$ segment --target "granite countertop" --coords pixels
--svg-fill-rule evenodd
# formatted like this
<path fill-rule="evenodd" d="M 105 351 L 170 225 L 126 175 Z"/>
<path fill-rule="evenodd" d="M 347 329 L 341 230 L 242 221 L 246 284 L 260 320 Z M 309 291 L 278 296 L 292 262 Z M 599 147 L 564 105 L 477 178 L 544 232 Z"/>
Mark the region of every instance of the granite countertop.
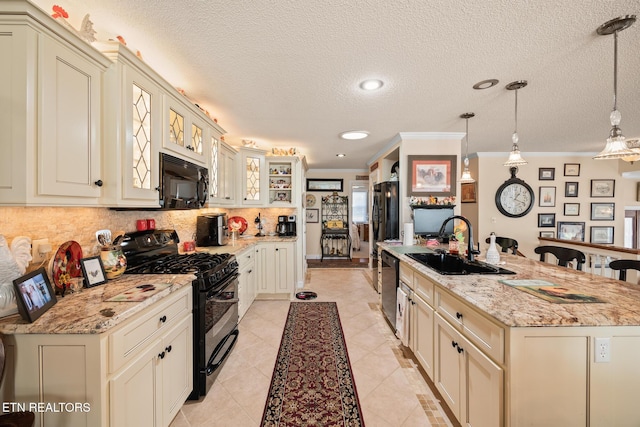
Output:
<path fill-rule="evenodd" d="M 276 235 L 272 236 L 266 235 L 262 237 L 258 237 L 251 235 L 246 235 L 234 240 L 230 238 L 227 245 L 222 246 L 200 247 L 195 248 L 197 252 L 205 252 L 214 254 L 221 253 L 228 253 L 236 255 L 249 248 L 261 242 L 296 242 L 298 238 L 297 236 L 289 237 L 281 237 Z"/>
<path fill-rule="evenodd" d="M 5 334 L 98 334 L 106 331 L 185 286 L 191 286 L 195 276 L 190 274 L 168 275 L 160 274 L 130 275 L 126 274 L 117 279 L 110 280 L 106 284 L 84 289 L 77 293 L 68 294 L 63 297 L 57 296 L 57 303 L 33 323 L 28 323 L 17 314 L 0 319 L 0 333 Z M 141 302 L 106 302 L 106 300 L 136 286 L 144 284 L 163 284 L 170 282 L 171 286 L 149 297 Z"/>
<path fill-rule="evenodd" d="M 514 275 L 441 275 L 404 254 L 415 252 L 430 252 L 423 246 L 397 246 L 386 243 L 377 243 L 383 248 L 459 297 L 505 325 L 511 327 L 570 326 L 640 326 L 640 286 L 612 279 L 510 254 L 501 253 L 502 267 L 518 273 Z M 543 280 L 600 298 L 605 303 L 553 303 L 500 282 L 500 280 L 522 280 L 535 279 Z M 484 259 L 481 255 L 478 260 Z"/>

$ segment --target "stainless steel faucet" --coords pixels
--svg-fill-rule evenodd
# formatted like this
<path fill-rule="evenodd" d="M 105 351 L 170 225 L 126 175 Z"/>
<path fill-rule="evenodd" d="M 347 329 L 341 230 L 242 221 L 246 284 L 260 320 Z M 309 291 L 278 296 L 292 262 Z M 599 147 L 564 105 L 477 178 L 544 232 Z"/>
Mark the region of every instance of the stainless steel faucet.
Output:
<path fill-rule="evenodd" d="M 439 231 L 439 235 L 441 238 L 444 234 L 446 225 L 449 221 L 455 220 L 453 219 L 458 219 L 462 221 L 467 225 L 468 233 L 468 242 L 467 257 L 469 261 L 474 261 L 474 255 L 480 254 L 480 251 L 473 248 L 473 231 L 472 226 L 469 220 L 463 216 L 459 215 L 455 215 L 448 218 L 443 222 L 441 227 Z"/>

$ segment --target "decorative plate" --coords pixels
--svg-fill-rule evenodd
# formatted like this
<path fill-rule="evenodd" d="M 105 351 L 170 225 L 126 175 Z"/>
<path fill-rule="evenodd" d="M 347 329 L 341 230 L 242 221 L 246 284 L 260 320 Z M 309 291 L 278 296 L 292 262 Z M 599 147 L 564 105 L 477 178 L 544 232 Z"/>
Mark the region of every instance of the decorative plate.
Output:
<path fill-rule="evenodd" d="M 51 261 L 50 267 L 52 278 L 56 288 L 59 289 L 68 288 L 71 283 L 71 278 L 82 277 L 82 272 L 80 262 L 83 256 L 81 246 L 75 241 L 67 241 L 60 246 Z"/>
<path fill-rule="evenodd" d="M 315 195 L 311 194 L 307 194 L 306 197 L 306 207 L 312 207 L 314 206 L 316 202 L 316 198 Z"/>
<path fill-rule="evenodd" d="M 238 230 L 241 235 L 247 230 L 248 225 L 247 220 L 242 217 L 237 216 L 233 216 L 228 219 L 227 224 L 229 228 L 231 231 L 236 230 Z"/>

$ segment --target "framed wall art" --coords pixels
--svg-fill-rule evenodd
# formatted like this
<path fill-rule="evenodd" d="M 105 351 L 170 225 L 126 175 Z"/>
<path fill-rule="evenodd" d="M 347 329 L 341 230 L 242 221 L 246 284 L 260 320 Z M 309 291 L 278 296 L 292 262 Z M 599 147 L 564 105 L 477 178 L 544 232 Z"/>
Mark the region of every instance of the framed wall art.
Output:
<path fill-rule="evenodd" d="M 57 300 L 44 266 L 38 269 L 13 280 L 14 290 L 15 288 L 18 311 L 23 319 L 31 323 L 38 319 L 44 313 L 56 304 Z"/>
<path fill-rule="evenodd" d="M 324 179 L 308 178 L 306 182 L 307 186 L 306 190 L 308 191 L 343 192 L 343 179 Z"/>
<path fill-rule="evenodd" d="M 555 238 L 555 232 L 553 231 L 540 231 L 539 233 L 539 237 L 546 238 Z"/>
<path fill-rule="evenodd" d="M 306 222 L 309 223 L 319 223 L 319 209 L 307 209 L 306 212 Z"/>
<path fill-rule="evenodd" d="M 615 203 L 591 203 L 591 214 L 590 219 L 596 221 L 601 221 L 614 220 L 615 214 Z"/>
<path fill-rule="evenodd" d="M 597 244 L 613 244 L 614 234 L 614 226 L 591 226 L 590 229 L 590 243 Z"/>
<path fill-rule="evenodd" d="M 565 197 L 578 197 L 578 187 L 579 183 L 577 182 L 566 182 L 565 185 Z"/>
<path fill-rule="evenodd" d="M 81 259 L 80 262 L 81 267 L 84 278 L 84 286 L 88 288 L 106 283 L 107 279 L 105 273 L 103 264 L 101 260 L 100 256 L 95 256 Z"/>
<path fill-rule="evenodd" d="M 407 196 L 411 196 L 424 197 L 428 196 L 443 197 L 456 195 L 456 156 L 441 155 L 439 156 L 413 156 L 408 156 L 407 189 Z"/>
<path fill-rule="evenodd" d="M 565 163 L 564 166 L 564 176 L 579 176 L 580 174 L 580 164 L 578 163 Z"/>
<path fill-rule="evenodd" d="M 542 214 L 538 214 L 538 227 L 555 227 L 555 213 L 540 213 Z"/>
<path fill-rule="evenodd" d="M 591 179 L 591 197 L 614 197 L 615 193 L 615 179 Z"/>
<path fill-rule="evenodd" d="M 477 196 L 476 191 L 477 191 L 475 182 L 471 183 L 461 183 L 461 203 L 475 203 L 477 200 Z"/>
<path fill-rule="evenodd" d="M 556 187 L 541 186 L 539 189 L 539 207 L 554 207 L 556 203 Z"/>
<path fill-rule="evenodd" d="M 585 226 L 585 222 L 557 222 L 557 238 L 560 239 L 567 240 L 584 241 Z"/>
<path fill-rule="evenodd" d="M 578 203 L 564 203 L 564 215 L 567 216 L 579 216 L 580 212 L 580 204 Z"/>
<path fill-rule="evenodd" d="M 555 176 L 555 168 L 539 168 L 539 180 L 554 180 Z"/>

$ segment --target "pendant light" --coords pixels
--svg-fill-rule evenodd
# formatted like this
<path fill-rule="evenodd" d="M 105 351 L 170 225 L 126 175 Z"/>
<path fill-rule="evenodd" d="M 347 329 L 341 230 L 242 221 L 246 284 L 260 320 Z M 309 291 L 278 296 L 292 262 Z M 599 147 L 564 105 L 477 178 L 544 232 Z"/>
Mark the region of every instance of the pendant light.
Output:
<path fill-rule="evenodd" d="M 518 145 L 519 138 L 517 131 L 517 120 L 518 90 L 525 87 L 528 84 L 526 80 L 522 80 L 520 81 L 515 81 L 507 85 L 505 89 L 511 90 L 515 90 L 515 129 L 512 138 L 513 145 L 508 159 L 504 164 L 504 166 L 511 167 L 517 167 L 522 165 L 526 165 L 528 162 L 521 157 L 520 152 Z"/>
<path fill-rule="evenodd" d="M 469 138 L 469 134 L 468 125 L 469 119 L 474 117 L 476 115 L 472 112 L 468 113 L 465 113 L 460 116 L 461 118 L 466 119 L 466 148 L 465 157 L 463 162 L 464 166 L 463 172 L 459 180 L 460 183 L 472 183 L 476 181 L 471 175 L 469 168 L 468 152 Z"/>
<path fill-rule="evenodd" d="M 594 159 L 622 159 L 628 161 L 634 161 L 640 159 L 640 149 L 633 149 L 629 148 L 620 128 L 621 115 L 617 108 L 617 60 L 618 32 L 630 27 L 636 20 L 636 15 L 626 15 L 608 21 L 600 26 L 597 30 L 597 34 L 602 35 L 614 34 L 614 100 L 613 109 L 610 115 L 611 127 L 610 134 L 605 147 Z"/>

